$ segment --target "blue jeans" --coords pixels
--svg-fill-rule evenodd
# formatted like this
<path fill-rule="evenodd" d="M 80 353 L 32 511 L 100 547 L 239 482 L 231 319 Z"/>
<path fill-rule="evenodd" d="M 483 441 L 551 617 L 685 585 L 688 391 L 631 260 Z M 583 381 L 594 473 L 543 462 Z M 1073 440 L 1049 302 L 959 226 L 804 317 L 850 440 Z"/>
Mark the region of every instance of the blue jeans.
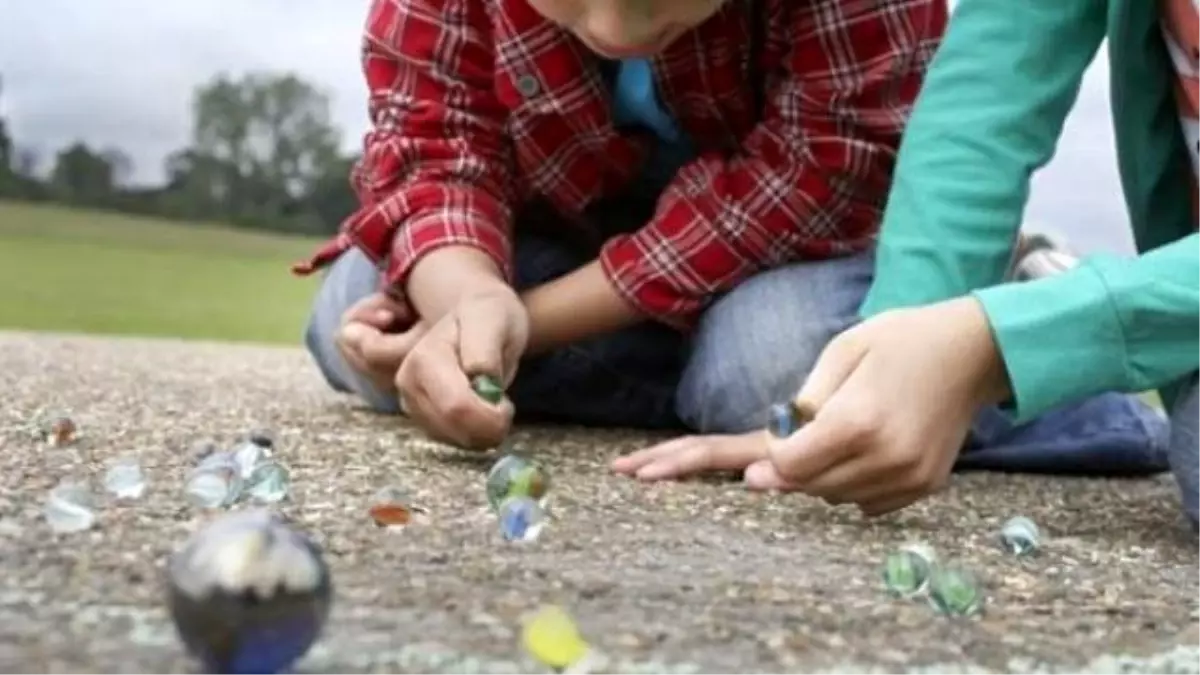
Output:
<path fill-rule="evenodd" d="M 873 252 L 845 258 L 792 264 L 756 275 L 712 303 L 690 337 L 655 323 L 647 322 L 524 360 L 509 394 L 522 421 L 547 421 L 584 425 L 687 430 L 703 433 L 737 433 L 763 427 L 768 406 L 793 395 L 830 339 L 853 324 L 873 274 Z M 957 468 L 1102 475 L 1140 475 L 1167 471 L 1170 427 L 1164 417 L 1134 396 L 1108 393 L 1056 409 L 1027 424 L 1014 425 L 995 408 L 984 409 L 976 419 Z M 355 301 L 375 290 L 380 273 L 362 254 L 353 248 L 334 263 L 316 297 L 305 341 L 325 377 L 336 390 L 356 394 L 380 412 L 397 412 L 395 397 L 376 391 L 344 362 L 333 343 L 342 313 Z M 550 280 L 583 265 L 589 257 L 544 237 L 523 234 L 515 244 L 517 286 L 524 288 Z M 1195 446 L 1194 397 L 1190 434 Z"/>
<path fill-rule="evenodd" d="M 1170 466 L 1180 489 L 1183 508 L 1194 531 L 1200 531 L 1200 518 L 1198 518 L 1198 501 L 1200 497 L 1200 446 L 1198 442 L 1197 431 L 1200 424 L 1200 403 L 1198 396 L 1197 374 L 1193 374 L 1190 386 L 1174 405 L 1171 416 L 1171 433 L 1169 449 L 1169 458 Z"/>

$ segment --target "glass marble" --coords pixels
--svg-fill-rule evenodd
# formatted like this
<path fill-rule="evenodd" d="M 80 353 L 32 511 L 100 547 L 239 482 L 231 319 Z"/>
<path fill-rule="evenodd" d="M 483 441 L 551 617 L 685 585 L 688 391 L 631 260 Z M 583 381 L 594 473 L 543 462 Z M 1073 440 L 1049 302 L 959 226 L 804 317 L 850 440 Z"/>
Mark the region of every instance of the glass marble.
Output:
<path fill-rule="evenodd" d="M 289 471 L 281 463 L 267 459 L 259 462 L 252 470 L 246 481 L 245 493 L 252 498 L 263 503 L 273 503 L 281 501 L 289 495 L 291 486 Z"/>
<path fill-rule="evenodd" d="M 541 507 L 545 506 L 550 483 L 549 477 L 540 465 L 518 455 L 511 454 L 503 457 L 494 464 L 486 477 L 486 492 L 488 501 L 493 510 L 498 510 L 501 503 L 507 498 L 519 496 L 533 498 Z"/>
<path fill-rule="evenodd" d="M 586 657 L 590 649 L 571 616 L 559 606 L 549 605 L 541 608 L 524 623 L 522 630 L 522 643 L 527 653 L 543 665 L 560 672 L 578 663 Z"/>
<path fill-rule="evenodd" d="M 906 598 L 918 595 L 925 591 L 936 563 L 936 556 L 931 548 L 922 544 L 908 544 L 887 556 L 883 565 L 882 576 L 886 588 L 893 595 Z"/>
<path fill-rule="evenodd" d="M 771 404 L 768 413 L 768 420 L 767 427 L 768 433 L 777 438 L 788 438 L 811 420 L 813 416 L 791 401 Z"/>
<path fill-rule="evenodd" d="M 243 441 L 233 449 L 232 456 L 239 467 L 242 480 L 247 481 L 257 466 L 262 462 L 270 458 L 271 454 L 270 450 L 266 447 L 250 441 Z"/>
<path fill-rule="evenodd" d="M 1022 516 L 1016 516 L 1005 522 L 1000 531 L 1000 540 L 1003 547 L 1016 556 L 1023 557 L 1036 553 L 1040 547 L 1040 532 L 1036 524 L 1029 518 Z"/>
<path fill-rule="evenodd" d="M 377 527 L 389 529 L 403 527 L 413 523 L 419 515 L 425 514 L 426 510 L 414 504 L 410 494 L 407 490 L 394 486 L 387 486 L 378 491 L 372 498 L 368 513 Z"/>
<path fill-rule="evenodd" d="M 78 426 L 72 418 L 64 414 L 52 414 L 44 417 L 38 421 L 38 434 L 42 440 L 53 447 L 63 447 L 71 444 L 76 440 L 78 433 Z"/>
<path fill-rule="evenodd" d="M 201 672 L 224 673 L 287 673 L 321 635 L 332 603 L 332 581 L 321 551 L 311 539 L 286 525 L 276 515 L 258 509 L 222 515 L 195 535 L 170 557 L 166 578 L 168 608 L 177 633 L 188 653 L 202 664 Z"/>
<path fill-rule="evenodd" d="M 540 535 L 546 523 L 545 513 L 536 501 L 528 497 L 517 496 L 506 499 L 499 507 L 498 518 L 501 535 L 506 541 L 515 542 L 528 542 L 535 541 Z"/>
<path fill-rule="evenodd" d="M 982 612 L 984 601 L 982 590 L 975 576 L 968 571 L 959 567 L 937 567 L 930 576 L 928 597 L 931 605 L 940 613 L 953 616 L 968 616 Z"/>
<path fill-rule="evenodd" d="M 49 526 L 57 533 L 72 533 L 84 531 L 93 527 L 97 520 L 95 499 L 87 485 L 81 482 L 66 480 L 57 485 L 49 494 L 43 508 L 43 514 Z"/>
<path fill-rule="evenodd" d="M 142 496 L 147 486 L 147 482 L 143 471 L 137 459 L 132 457 L 124 457 L 116 460 L 110 464 L 104 479 L 104 486 L 107 491 L 118 499 L 137 499 Z"/>
<path fill-rule="evenodd" d="M 266 450 L 274 450 L 274 435 L 269 429 L 255 429 L 248 434 L 247 438 L 248 442 L 252 443 Z"/>
<path fill-rule="evenodd" d="M 239 499 L 244 485 L 241 466 L 230 452 L 216 452 L 203 459 L 189 476 L 185 490 L 189 501 L 198 508 L 215 509 L 230 505 Z"/>
<path fill-rule="evenodd" d="M 472 380 L 472 388 L 480 397 L 492 404 L 499 404 L 503 399 L 505 395 L 504 389 L 497 379 L 489 375 L 476 375 Z"/>

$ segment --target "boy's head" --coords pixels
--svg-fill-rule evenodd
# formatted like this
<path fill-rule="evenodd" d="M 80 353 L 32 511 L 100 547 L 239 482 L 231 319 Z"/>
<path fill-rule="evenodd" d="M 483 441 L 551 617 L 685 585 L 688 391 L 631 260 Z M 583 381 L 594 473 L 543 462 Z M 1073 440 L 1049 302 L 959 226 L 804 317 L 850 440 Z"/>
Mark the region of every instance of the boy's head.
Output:
<path fill-rule="evenodd" d="M 602 57 L 615 59 L 651 56 L 661 52 L 681 35 L 709 18 L 726 0 L 527 0 L 532 7 L 547 19 L 572 32 L 590 49 Z"/>

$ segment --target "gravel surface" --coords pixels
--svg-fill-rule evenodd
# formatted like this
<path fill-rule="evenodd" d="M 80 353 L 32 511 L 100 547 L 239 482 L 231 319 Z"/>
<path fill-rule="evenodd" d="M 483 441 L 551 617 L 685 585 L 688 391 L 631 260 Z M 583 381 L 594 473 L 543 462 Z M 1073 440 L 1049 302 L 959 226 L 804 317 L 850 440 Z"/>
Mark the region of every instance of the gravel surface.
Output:
<path fill-rule="evenodd" d="M 486 511 L 482 475 L 493 458 L 462 453 L 425 441 L 400 421 L 373 415 L 326 389 L 303 351 L 213 344 L 0 333 L 0 630 L 0 672 L 190 672 L 162 604 L 161 574 L 166 555 L 213 515 L 189 507 L 180 494 L 197 440 L 228 442 L 259 426 L 275 431 L 279 456 L 291 469 L 295 490 L 280 508 L 323 545 L 334 575 L 335 604 L 327 634 L 300 666 L 306 672 L 531 672 L 517 641 L 521 617 L 546 601 L 564 604 L 615 670 L 651 672 L 907 671 L 1200 672 L 1197 541 L 1181 521 L 1171 480 L 1102 481 L 985 474 L 959 475 L 950 490 L 902 513 L 875 521 L 798 495 L 761 496 L 720 481 L 643 486 L 607 472 L 610 458 L 654 440 L 647 434 L 548 427 L 519 429 L 515 441 L 540 455 L 554 476 L 554 522 L 532 546 L 504 545 Z M 982 617 L 954 620 L 935 615 L 924 602 L 893 600 L 881 591 L 878 565 L 889 550 L 912 539 L 924 541 L 981 576 L 988 598 Z M 139 456 L 151 483 L 141 500 L 103 504 L 96 528 L 79 534 L 55 534 L 40 516 L 45 494 L 62 478 L 101 480 L 107 462 L 128 453 Z M 370 494 L 391 484 L 405 486 L 430 510 L 430 520 L 395 533 L 370 526 L 365 511 Z M 1046 540 L 1042 555 L 1018 561 L 997 548 L 995 532 L 1003 520 L 1020 512 L 1039 522 Z M 32 441 L 22 427 L 40 409 L 69 409 L 83 434 L 74 446 L 55 450 Z"/>

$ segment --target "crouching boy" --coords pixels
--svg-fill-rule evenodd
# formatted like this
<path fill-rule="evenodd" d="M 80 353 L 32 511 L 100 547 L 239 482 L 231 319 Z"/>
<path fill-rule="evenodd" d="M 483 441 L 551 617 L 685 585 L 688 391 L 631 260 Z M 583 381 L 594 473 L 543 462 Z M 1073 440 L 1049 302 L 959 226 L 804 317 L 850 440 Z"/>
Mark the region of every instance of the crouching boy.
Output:
<path fill-rule="evenodd" d="M 854 324 L 873 275 L 873 246 L 902 130 L 948 18 L 943 0 L 374 0 L 366 25 L 363 59 L 372 125 L 353 180 L 362 205 L 300 272 L 328 267 L 307 331 L 306 343 L 332 387 L 358 395 L 381 411 L 403 411 L 433 438 L 466 447 L 492 447 L 505 436 L 518 410 L 525 419 L 646 428 L 686 428 L 706 435 L 686 437 L 617 461 L 615 469 L 647 478 L 669 478 L 707 469 L 739 469 L 765 456 L 764 415 L 770 403 L 791 397 L 831 338 Z M 1091 444 L 1092 418 L 1109 410 L 1092 404 L 1035 429 Z M 483 373 L 502 381 L 509 396 L 497 405 L 475 395 L 470 380 Z M 1046 440 L 1017 432 L 989 436 L 1036 452 Z"/>
<path fill-rule="evenodd" d="M 307 330 L 306 343 L 332 387 L 358 395 L 382 411 L 403 410 L 432 437 L 469 447 L 493 445 L 505 435 L 513 416 L 588 424 L 738 433 L 761 427 L 768 404 L 792 393 L 828 340 L 851 323 L 872 277 L 872 247 L 902 128 L 947 18 L 943 0 L 812 0 L 375 0 L 367 20 L 363 59 L 372 125 L 352 180 L 362 203 L 331 241 L 297 271 L 308 272 L 329 265 Z M 508 384 L 508 401 L 493 406 L 472 393 L 469 380 L 483 372 Z"/>

